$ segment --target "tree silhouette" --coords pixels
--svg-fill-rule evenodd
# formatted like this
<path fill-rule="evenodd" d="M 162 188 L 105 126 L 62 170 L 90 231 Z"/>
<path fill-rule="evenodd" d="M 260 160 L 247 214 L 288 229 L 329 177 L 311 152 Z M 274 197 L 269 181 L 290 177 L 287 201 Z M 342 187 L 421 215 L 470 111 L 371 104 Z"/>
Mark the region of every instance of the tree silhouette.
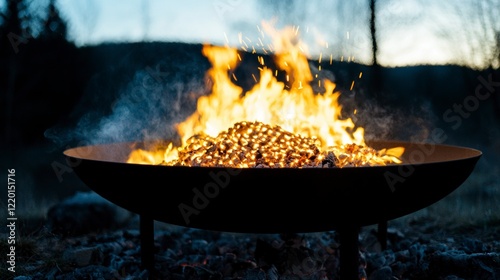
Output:
<path fill-rule="evenodd" d="M 19 17 L 19 13 L 20 7 L 23 2 L 22 0 L 9 0 L 11 1 L 7 1 L 7 8 L 5 12 L 1 14 L 1 16 L 3 23 L 1 26 L 2 35 L 6 35 L 8 30 L 19 33 L 21 32 L 21 21 Z"/>
<path fill-rule="evenodd" d="M 7 0 L 7 7 L 5 12 L 0 15 L 3 21 L 0 27 L 0 53 L 3 55 L 11 54 L 11 50 L 15 53 L 19 52 L 19 44 L 26 44 L 31 37 L 31 30 L 27 23 L 30 19 L 30 14 L 27 10 L 27 3 L 23 0 Z"/>
<path fill-rule="evenodd" d="M 3 104 L 1 119 L 3 128 L 2 139 L 8 144 L 12 131 L 14 92 L 14 86 L 18 70 L 15 54 L 19 52 L 19 45 L 28 41 L 27 37 L 22 34 L 28 32 L 23 32 L 22 21 L 20 15 L 22 11 L 25 11 L 26 5 L 23 0 L 8 0 L 7 3 L 5 12 L 1 14 L 2 22 L 0 29 L 0 86 L 2 94 L 0 96 L 1 104 Z"/>
<path fill-rule="evenodd" d="M 370 32 L 372 51 L 372 64 L 371 66 L 372 70 L 371 87 L 370 91 L 373 93 L 373 97 L 379 99 L 382 91 L 383 83 L 381 72 L 381 67 L 378 62 L 377 58 L 378 54 L 378 47 L 376 21 L 376 0 L 370 0 L 369 6 L 370 12 L 370 20 L 369 24 L 370 28 Z"/>
<path fill-rule="evenodd" d="M 78 76 L 76 59 L 76 47 L 66 40 L 66 24 L 60 16 L 55 4 L 56 0 L 50 0 L 47 9 L 47 15 L 45 19 L 36 18 L 30 11 L 29 2 L 25 0 L 7 0 L 5 12 L 1 14 L 2 22 L 0 29 L 0 99 L 1 103 L 0 124 L 3 128 L 0 141 L 10 148 L 26 143 L 43 140 L 43 131 L 61 116 L 69 106 L 60 106 L 61 102 L 72 102 L 76 95 L 67 94 L 73 92 L 72 84 Z M 37 30 L 36 34 L 31 30 Z"/>
<path fill-rule="evenodd" d="M 372 62 L 374 66 L 378 65 L 377 57 L 378 47 L 376 35 L 376 5 L 376 0 L 370 0 L 370 30 L 372 49 Z"/>
<path fill-rule="evenodd" d="M 67 29 L 65 21 L 61 18 L 58 10 L 55 5 L 55 0 L 50 0 L 48 8 L 48 14 L 46 19 L 44 22 L 42 31 L 39 36 L 43 39 L 56 39 L 54 40 L 62 39 L 66 40 L 67 36 Z"/>

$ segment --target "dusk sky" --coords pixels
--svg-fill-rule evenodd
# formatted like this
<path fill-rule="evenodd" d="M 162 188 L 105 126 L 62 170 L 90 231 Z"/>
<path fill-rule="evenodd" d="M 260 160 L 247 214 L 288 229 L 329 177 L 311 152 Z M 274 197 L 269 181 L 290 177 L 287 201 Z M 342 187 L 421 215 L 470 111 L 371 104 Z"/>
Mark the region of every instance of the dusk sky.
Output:
<path fill-rule="evenodd" d="M 267 0 L 244 1 L 240 0 L 193 0 L 173 1 L 151 0 L 56 0 L 62 17 L 68 21 L 69 39 L 79 46 L 98 44 L 104 42 L 175 41 L 195 43 L 231 44 L 237 47 L 239 35 L 256 41 L 261 35 L 259 28 L 263 21 L 274 22 L 277 29 L 287 26 L 299 27 L 301 38 L 310 51 L 309 55 L 316 56 L 321 53 L 340 59 L 354 58 L 361 63 L 371 63 L 368 0 L 338 1 L 324 0 L 275 2 Z M 426 0 L 416 1 L 377 0 L 377 22 L 379 45 L 379 62 L 385 66 L 401 66 L 419 64 L 460 64 L 465 60 L 474 66 L 479 66 L 492 55 L 497 34 L 500 30 L 500 23 L 497 19 L 500 12 L 500 0 L 466 0 L 458 2 L 451 0 L 436 1 Z M 49 0 L 33 0 L 31 5 L 40 10 Z"/>

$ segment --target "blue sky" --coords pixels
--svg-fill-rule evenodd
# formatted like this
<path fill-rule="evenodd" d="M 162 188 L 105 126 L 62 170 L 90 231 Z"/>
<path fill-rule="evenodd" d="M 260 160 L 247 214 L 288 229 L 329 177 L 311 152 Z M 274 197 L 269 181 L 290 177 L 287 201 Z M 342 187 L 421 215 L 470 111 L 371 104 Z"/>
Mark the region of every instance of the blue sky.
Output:
<path fill-rule="evenodd" d="M 227 40 L 231 45 L 238 46 L 239 34 L 256 41 L 260 36 L 258 28 L 263 21 L 275 21 L 278 29 L 288 25 L 298 26 L 304 43 L 309 47 L 310 54 L 317 56 L 320 52 L 327 55 L 332 54 L 335 59 L 354 59 L 359 62 L 369 64 L 371 60 L 368 19 L 369 15 L 367 0 L 355 0 L 345 1 L 337 0 L 285 1 L 253 0 L 184 0 L 180 1 L 150 0 L 56 0 L 62 16 L 67 20 L 69 29 L 69 38 L 79 46 L 98 44 L 102 42 L 147 41 L 177 41 L 199 43 L 206 42 L 223 45 Z M 487 50 L 495 34 L 477 28 L 486 17 L 500 13 L 500 0 L 443 0 L 439 1 L 425 0 L 377 0 L 377 8 L 379 39 L 379 62 L 386 66 L 400 66 L 416 64 L 435 64 L 458 63 L 462 60 L 470 61 L 476 65 L 481 64 Z M 494 19 L 493 28 L 500 31 L 500 21 Z M 40 7 L 49 0 L 32 0 Z"/>

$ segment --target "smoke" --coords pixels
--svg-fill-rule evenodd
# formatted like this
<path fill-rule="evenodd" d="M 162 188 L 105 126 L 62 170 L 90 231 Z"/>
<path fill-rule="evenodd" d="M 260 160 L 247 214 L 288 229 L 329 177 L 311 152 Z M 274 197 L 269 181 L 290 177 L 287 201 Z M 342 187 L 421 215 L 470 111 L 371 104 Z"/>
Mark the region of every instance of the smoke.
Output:
<path fill-rule="evenodd" d="M 90 90 L 86 91 L 86 96 L 79 106 L 75 114 L 79 116 L 75 124 L 64 127 L 54 127 L 45 131 L 45 136 L 62 147 L 134 141 L 163 140 L 176 140 L 177 136 L 175 125 L 193 113 L 196 108 L 196 99 L 207 92 L 203 77 L 205 71 L 186 73 L 187 71 L 164 62 L 161 62 L 153 66 L 148 66 L 136 72 L 131 81 L 125 84 L 119 92 L 112 98 L 104 96 Z"/>
<path fill-rule="evenodd" d="M 404 106 L 391 103 L 381 103 L 369 98 L 364 97 L 362 91 L 351 93 L 342 93 L 340 101 L 343 107 L 342 116 L 345 118 L 351 118 L 357 127 L 362 127 L 365 131 L 365 140 L 390 140 L 416 142 L 428 142 L 432 131 L 436 126 L 436 116 L 432 108 L 431 103 L 427 101 L 416 104 L 412 106 Z"/>

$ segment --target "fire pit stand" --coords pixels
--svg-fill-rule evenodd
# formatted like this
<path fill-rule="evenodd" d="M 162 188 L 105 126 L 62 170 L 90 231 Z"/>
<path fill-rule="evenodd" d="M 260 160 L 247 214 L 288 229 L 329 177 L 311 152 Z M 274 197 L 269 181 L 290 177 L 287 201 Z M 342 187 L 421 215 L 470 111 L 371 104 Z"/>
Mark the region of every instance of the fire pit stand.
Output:
<path fill-rule="evenodd" d="M 338 231 L 340 239 L 340 258 L 339 262 L 340 266 L 340 279 L 359 279 L 359 253 L 358 240 L 360 227 L 352 226 L 347 226 L 339 229 Z M 155 273 L 154 258 L 154 221 L 152 218 L 145 215 L 140 215 L 141 265 L 143 269 L 147 269 L 151 273 Z"/>
<path fill-rule="evenodd" d="M 155 255 L 154 246 L 154 221 L 152 218 L 145 215 L 140 215 L 140 241 L 141 265 L 143 269 L 147 269 L 151 273 L 155 273 L 154 260 L 154 253 Z"/>
<path fill-rule="evenodd" d="M 339 229 L 338 231 L 340 239 L 340 258 L 339 262 L 340 268 L 339 274 L 341 279 L 353 279 L 359 280 L 359 247 L 358 240 L 360 228 L 355 226 L 346 226 Z"/>
<path fill-rule="evenodd" d="M 340 258 L 339 262 L 340 268 L 340 279 L 359 279 L 359 246 L 358 242 L 360 227 L 354 226 L 345 226 L 338 229 L 340 240 Z M 141 265 L 143 269 L 147 269 L 150 273 L 154 274 L 156 272 L 154 258 L 155 251 L 154 248 L 154 220 L 146 215 L 140 215 Z"/>
<path fill-rule="evenodd" d="M 64 152 L 74 171 L 84 183 L 104 198 L 123 208 L 140 215 L 141 262 L 145 269 L 154 272 L 154 221 L 200 229 L 224 232 L 257 233 L 277 233 L 288 232 L 303 233 L 337 230 L 340 238 L 340 279 L 358 279 L 359 267 L 358 233 L 361 227 L 378 224 L 382 248 L 386 246 L 387 222 L 422 209 L 444 198 L 462 184 L 472 172 L 482 153 L 475 149 L 446 145 L 401 142 L 375 141 L 367 144 L 376 149 L 404 146 L 403 164 L 379 166 L 332 168 L 252 168 L 232 169 L 217 167 L 194 167 L 130 164 L 126 160 L 131 151 L 138 147 L 138 143 L 117 143 L 71 148 Z M 171 185 L 172 178 L 178 178 L 184 182 L 180 185 Z M 237 220 L 227 213 L 237 213 Z"/>

